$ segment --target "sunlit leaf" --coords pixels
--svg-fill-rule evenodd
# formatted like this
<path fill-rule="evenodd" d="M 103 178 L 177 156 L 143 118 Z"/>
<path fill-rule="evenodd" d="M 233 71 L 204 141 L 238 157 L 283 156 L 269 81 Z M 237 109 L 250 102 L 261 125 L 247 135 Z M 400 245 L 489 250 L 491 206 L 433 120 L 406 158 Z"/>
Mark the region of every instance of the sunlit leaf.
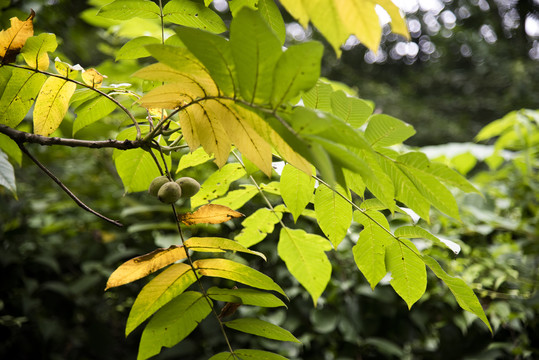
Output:
<path fill-rule="evenodd" d="M 279 40 L 258 13 L 246 8 L 242 8 L 234 18 L 231 24 L 230 37 L 230 43 L 235 64 L 237 68 L 242 70 L 237 73 L 242 97 L 249 102 L 264 103 L 268 103 L 270 99 L 274 79 L 273 75 L 277 61 L 281 55 L 281 45 Z"/>
<path fill-rule="evenodd" d="M 184 246 L 189 249 L 194 251 L 201 252 L 222 252 L 226 250 L 237 252 L 241 252 L 250 254 L 258 256 L 265 260 L 266 260 L 265 255 L 259 252 L 248 249 L 236 241 L 224 238 L 214 237 L 192 237 L 184 242 Z"/>
<path fill-rule="evenodd" d="M 255 318 L 242 318 L 222 323 L 226 326 L 232 329 L 259 336 L 280 341 L 288 341 L 302 343 L 288 331 L 274 324 Z"/>
<path fill-rule="evenodd" d="M 189 226 L 196 224 L 217 224 L 225 222 L 233 218 L 243 217 L 244 215 L 223 205 L 208 204 L 201 207 L 193 213 L 186 213 L 178 215 L 178 220 Z"/>
<path fill-rule="evenodd" d="M 21 53 L 29 67 L 44 71 L 49 68 L 50 61 L 48 53 L 54 51 L 57 47 L 56 35 L 48 33 L 43 33 L 38 36 L 30 37 L 26 42 Z"/>
<path fill-rule="evenodd" d="M 332 92 L 330 96 L 332 112 L 341 119 L 355 128 L 361 127 L 367 120 L 372 113 L 373 109 L 369 103 L 361 99 L 348 96 L 344 91 L 340 90 Z"/>
<path fill-rule="evenodd" d="M 258 0 L 258 10 L 261 16 L 274 32 L 277 36 L 281 44 L 284 44 L 286 37 L 286 31 L 285 24 L 281 12 L 279 8 L 274 0 Z"/>
<path fill-rule="evenodd" d="M 353 253 L 355 262 L 359 269 L 363 274 L 369 283 L 373 290 L 379 282 L 387 273 L 385 262 L 385 255 L 387 246 L 394 240 L 388 232 L 389 226 L 386 218 L 382 213 L 374 211 L 368 211 L 364 213 L 357 211 L 354 214 L 354 220 L 363 225 L 363 230 L 359 233 L 359 238 L 356 244 L 353 248 Z"/>
<path fill-rule="evenodd" d="M 405 301 L 410 309 L 417 300 L 419 300 L 426 290 L 427 280 L 425 263 L 415 247 L 409 240 L 401 239 L 398 241 L 392 241 L 386 248 L 386 263 L 387 271 L 391 272 L 392 279 L 390 283 L 393 288 Z"/>
<path fill-rule="evenodd" d="M 159 353 L 162 347 L 172 347 L 181 341 L 190 334 L 207 315 L 211 312 L 211 308 L 206 298 L 200 293 L 192 291 L 188 291 L 178 296 L 161 308 L 151 319 L 142 334 L 137 360 L 147 359 Z"/>
<path fill-rule="evenodd" d="M 277 297 L 271 293 L 263 292 L 259 290 L 247 288 L 225 289 L 214 287 L 207 290 L 208 296 L 214 300 L 226 302 L 233 302 L 239 300 L 244 305 L 250 305 L 264 307 L 278 307 L 282 306 L 286 307 L 285 303 Z"/>
<path fill-rule="evenodd" d="M 243 177 L 246 173 L 241 164 L 234 163 L 227 164 L 217 171 L 213 172 L 202 184 L 199 192 L 191 198 L 191 204 L 195 208 L 223 195 L 227 192 L 232 182 L 233 182 Z"/>
<path fill-rule="evenodd" d="M 75 112 L 77 116 L 73 124 L 73 134 L 75 134 L 80 130 L 85 127 L 103 118 L 111 113 L 116 109 L 117 105 L 109 99 L 103 96 L 98 96 L 83 104 L 76 109 Z"/>
<path fill-rule="evenodd" d="M 323 47 L 321 43 L 315 42 L 308 42 L 291 46 L 285 51 L 277 62 L 274 74 L 273 89 L 271 96 L 271 104 L 275 108 L 300 94 L 300 91 L 307 91 L 315 85 L 320 75 L 321 59 L 323 51 Z"/>
<path fill-rule="evenodd" d="M 220 16 L 210 9 L 199 3 L 188 0 L 172 0 L 167 2 L 163 9 L 164 20 L 169 21 L 175 24 L 187 26 L 193 28 L 197 28 L 215 33 L 221 33 L 227 30 L 226 26 Z"/>
<path fill-rule="evenodd" d="M 278 210 L 274 212 L 267 208 L 260 208 L 243 220 L 242 224 L 243 228 L 240 233 L 235 238 L 239 243 L 246 247 L 249 247 L 254 245 L 265 239 L 268 234 L 273 232 L 275 224 L 277 224 L 282 218 L 283 212 Z"/>
<path fill-rule="evenodd" d="M 160 43 L 160 40 L 154 37 L 148 36 L 141 36 L 130 40 L 126 43 L 116 52 L 116 56 L 115 60 L 118 61 L 119 60 L 136 59 L 151 56 L 150 52 L 145 48 L 145 45 L 154 44 Z"/>
<path fill-rule="evenodd" d="M 350 194 L 344 189 L 337 185 L 335 191 L 324 185 L 320 185 L 316 190 L 314 200 L 314 206 L 318 223 L 324 233 L 332 243 L 336 249 L 346 235 L 348 229 L 352 221 L 352 205 L 340 196 L 336 191 L 350 198 Z"/>
<path fill-rule="evenodd" d="M 118 20 L 127 20 L 135 17 L 152 19 L 153 18 L 158 18 L 160 14 L 160 9 L 154 2 L 147 0 L 116 0 L 104 6 L 100 9 L 97 15 L 108 18 Z"/>
<path fill-rule="evenodd" d="M 84 82 L 85 83 L 93 88 L 100 88 L 104 79 L 107 77 L 99 73 L 96 69 L 92 68 L 91 68 L 82 72 L 82 78 Z"/>
<path fill-rule="evenodd" d="M 188 288 L 197 279 L 190 266 L 184 263 L 178 263 L 170 266 L 160 273 L 146 285 L 143 288 L 139 293 L 130 311 L 126 326 L 126 336 L 130 334 L 131 332 L 160 308 Z"/>
<path fill-rule="evenodd" d="M 296 168 L 289 164 L 287 164 L 283 169 L 281 174 L 280 183 L 281 195 L 284 202 L 292 214 L 295 222 L 312 199 L 315 183 L 315 181 L 313 177 Z"/>
<path fill-rule="evenodd" d="M 437 237 L 432 234 L 426 230 L 417 226 L 401 226 L 395 230 L 394 235 L 398 237 L 413 238 L 421 238 L 430 240 L 439 246 L 451 249 L 457 255 L 460 251 L 460 246 L 454 242 Z"/>
<path fill-rule="evenodd" d="M 76 88 L 76 84 L 56 77 L 49 77 L 45 82 L 36 100 L 34 107 L 33 117 L 34 127 L 34 133 L 39 135 L 48 136 L 58 128 L 68 110 L 69 101 Z"/>
<path fill-rule="evenodd" d="M 13 69 L 9 74 L 9 78 L 0 99 L 0 123 L 14 128 L 21 122 L 29 111 L 47 78 L 42 74 L 22 69 Z M 7 74 L 7 67 L 1 67 L 0 72 Z"/>
<path fill-rule="evenodd" d="M 22 152 L 17 143 L 5 134 L 0 134 L 0 150 L 2 151 L 12 160 L 20 167 L 22 163 Z"/>
<path fill-rule="evenodd" d="M 246 203 L 259 193 L 258 189 L 253 185 L 242 185 L 241 189 L 230 191 L 225 196 L 212 201 L 212 204 L 223 205 L 235 210 L 240 208 Z"/>
<path fill-rule="evenodd" d="M 179 174 L 183 170 L 187 168 L 199 165 L 204 163 L 213 158 L 205 152 L 203 148 L 199 148 L 191 152 L 180 157 L 180 161 L 175 174 Z"/>
<path fill-rule="evenodd" d="M 379 18 L 375 10 L 377 4 L 385 9 L 391 18 L 392 29 L 396 33 L 408 38 L 409 36 L 405 22 L 397 7 L 390 0 L 355 0 L 339 1 L 335 0 L 325 1 L 320 0 L 308 1 L 282 0 L 282 4 L 289 13 L 300 22 L 303 27 L 307 27 L 309 20 L 313 23 L 333 47 L 338 56 L 341 54 L 339 47 L 344 44 L 350 35 L 354 35 L 367 47 L 373 51 L 377 51 L 381 39 L 382 31 Z"/>
<path fill-rule="evenodd" d="M 248 266 L 226 259 L 202 259 L 194 262 L 195 267 L 201 275 L 213 277 L 218 277 L 238 282 L 249 286 L 266 290 L 270 290 L 278 292 L 286 296 L 283 290 L 271 278 Z"/>
<path fill-rule="evenodd" d="M 407 139 L 415 134 L 414 128 L 410 125 L 396 118 L 383 114 L 376 114 L 370 117 L 367 127 L 365 130 L 365 136 L 372 147 L 385 147 L 404 142 Z"/>
<path fill-rule="evenodd" d="M 233 105 L 233 101 L 229 100 L 224 100 L 220 101 L 209 101 L 205 102 L 205 110 L 214 121 L 219 121 L 229 137 L 231 141 L 239 150 L 245 156 L 269 177 L 271 177 L 272 167 L 272 156 L 270 144 L 263 138 L 257 132 L 249 123 L 243 119 L 241 114 L 236 109 Z"/>
<path fill-rule="evenodd" d="M 144 277 L 154 272 L 179 260 L 186 258 L 186 253 L 184 247 L 174 245 L 167 248 L 159 248 L 149 253 L 129 260 L 118 267 L 109 277 L 105 290 L 132 282 Z"/>
<path fill-rule="evenodd" d="M 7 64 L 15 61 L 15 59 L 25 44 L 28 38 L 33 37 L 33 18 L 35 17 L 35 13 L 32 9 L 29 16 L 24 22 L 15 17 L 10 19 L 11 27 L 0 32 L 0 57 L 2 64 Z"/>
<path fill-rule="evenodd" d="M 310 294 L 315 307 L 319 298 L 325 289 L 331 277 L 331 273 L 332 267 L 325 252 L 331 250 L 331 244 L 324 238 L 314 234 L 310 234 L 300 229 L 293 229 L 282 227 L 280 234 L 280 239 L 278 245 L 278 250 L 279 256 L 285 263 L 289 271 Z"/>

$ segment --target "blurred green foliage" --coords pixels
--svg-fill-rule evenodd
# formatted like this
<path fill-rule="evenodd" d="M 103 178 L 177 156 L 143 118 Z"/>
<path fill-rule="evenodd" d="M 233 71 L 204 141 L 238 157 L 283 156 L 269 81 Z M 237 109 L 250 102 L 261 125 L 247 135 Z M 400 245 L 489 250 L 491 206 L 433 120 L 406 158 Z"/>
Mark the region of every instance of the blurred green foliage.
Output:
<path fill-rule="evenodd" d="M 348 237 L 330 259 L 334 265 L 332 280 L 317 309 L 298 283 L 292 280 L 275 252 L 273 234 L 254 248 L 267 254 L 273 277 L 291 298 L 288 310 L 270 311 L 242 306 L 238 312 L 268 319 L 292 331 L 305 346 L 285 345 L 284 349 L 292 359 L 531 359 L 539 356 L 539 282 L 538 163 L 538 122 L 536 113 L 520 113 L 524 128 L 515 123 L 496 135 L 509 141 L 497 146 L 499 151 L 487 159 L 474 153 L 446 160 L 458 169 L 468 173 L 485 198 L 470 194 L 459 199 L 463 221 L 457 224 L 442 216 L 432 220 L 432 231 L 460 243 L 462 254 L 436 253 L 437 258 L 446 258 L 444 268 L 475 286 L 495 330 L 494 338 L 478 321 L 459 309 L 448 289 L 431 276 L 427 294 L 410 310 L 388 286 L 379 286 L 373 293 L 348 254 L 358 235 Z M 135 359 L 139 334 L 124 338 L 124 324 L 131 305 L 142 284 L 135 283 L 104 293 L 105 281 L 114 268 L 128 258 L 174 243 L 157 202 L 151 203 L 144 194 L 122 197 L 122 185 L 108 161 L 111 155 L 104 151 L 63 148 L 40 149 L 36 146 L 30 150 L 95 210 L 106 209 L 106 216 L 123 221 L 128 231 L 117 229 L 82 211 L 26 158 L 16 173 L 20 200 L 15 200 L 4 188 L 0 188 L 0 264 L 3 278 L 0 287 L 0 359 Z M 537 107 L 539 68 L 529 54 L 532 38 L 522 32 L 522 21 L 511 37 L 507 37 L 496 5 L 485 11 L 466 1 L 443 4 L 455 13 L 465 4 L 471 16 L 460 19 L 448 38 L 442 30 L 413 37 L 418 44 L 425 35 L 438 51 L 437 57 L 410 59 L 389 57 L 382 63 L 365 64 L 365 49 L 356 46 L 337 60 L 327 51 L 325 75 L 357 88 L 361 96 L 373 99 L 385 112 L 414 124 L 419 132 L 413 139 L 421 145 L 468 139 L 484 125 L 518 107 Z M 95 65 L 114 82 L 124 82 L 135 69 L 135 63 L 115 63 L 109 55 L 126 40 L 102 28 L 91 27 L 78 16 L 97 2 L 56 1 L 0 2 L 3 8 L 0 18 L 3 28 L 11 16 L 26 17 L 31 6 L 37 11 L 36 28 L 56 33 L 63 40 L 61 55 L 84 66 Z M 158 358 L 204 359 L 222 342 L 213 324 L 205 324 L 179 348 L 164 351 Z M 264 348 L 273 349 L 284 345 L 234 333 L 235 346 L 257 347 L 257 342 L 264 341 Z M 241 230 L 235 225 L 198 227 L 193 230 L 198 236 L 218 232 L 232 236 Z M 477 37 L 483 24 L 492 24 L 498 39 L 493 45 Z M 205 179 L 214 168 L 211 163 L 186 173 L 196 178 Z M 256 198 L 240 210 L 248 215 L 261 205 Z M 399 40 L 387 36 L 384 44 L 387 55 Z M 316 223 L 303 220 L 300 226 L 309 231 L 317 231 Z M 84 131 L 116 131 L 117 123 Z M 526 128 L 526 136 L 505 134 Z M 414 15 L 425 27 L 423 12 Z M 463 50 L 463 44 L 471 47 L 471 57 Z M 399 218 L 391 217 L 391 225 L 399 226 Z"/>

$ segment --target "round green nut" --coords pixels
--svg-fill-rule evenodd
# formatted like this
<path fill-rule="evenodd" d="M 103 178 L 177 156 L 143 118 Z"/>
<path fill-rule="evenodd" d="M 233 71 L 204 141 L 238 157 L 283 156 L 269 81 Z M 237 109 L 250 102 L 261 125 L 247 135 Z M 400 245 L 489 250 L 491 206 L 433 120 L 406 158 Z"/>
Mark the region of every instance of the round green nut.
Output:
<path fill-rule="evenodd" d="M 166 183 L 159 189 L 158 193 L 158 197 L 160 201 L 167 204 L 171 204 L 176 202 L 181 196 L 182 192 L 181 187 L 175 182 L 171 181 Z"/>
<path fill-rule="evenodd" d="M 159 189 L 166 183 L 170 181 L 169 180 L 168 177 L 164 176 L 159 176 L 154 179 L 151 183 L 148 191 L 150 195 L 157 197 Z"/>
<path fill-rule="evenodd" d="M 195 195 L 200 189 L 200 184 L 194 179 L 190 177 L 183 177 L 178 179 L 177 178 L 176 183 L 181 186 L 182 193 L 182 197 L 187 198 L 189 198 Z"/>

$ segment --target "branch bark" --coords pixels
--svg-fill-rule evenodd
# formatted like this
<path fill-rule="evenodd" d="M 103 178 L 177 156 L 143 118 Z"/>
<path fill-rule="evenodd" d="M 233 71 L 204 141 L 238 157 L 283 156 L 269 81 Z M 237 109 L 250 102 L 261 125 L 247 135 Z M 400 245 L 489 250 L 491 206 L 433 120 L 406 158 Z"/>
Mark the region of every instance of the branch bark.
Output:
<path fill-rule="evenodd" d="M 46 146 L 56 145 L 60 145 L 72 147 L 101 148 L 113 148 L 121 150 L 126 150 L 140 148 L 146 148 L 151 145 L 142 140 L 127 140 L 121 141 L 110 139 L 109 140 L 97 141 L 83 140 L 67 138 L 48 137 L 29 133 L 17 130 L 4 125 L 0 125 L 0 132 L 6 135 L 16 142 L 19 143 L 33 143 Z"/>

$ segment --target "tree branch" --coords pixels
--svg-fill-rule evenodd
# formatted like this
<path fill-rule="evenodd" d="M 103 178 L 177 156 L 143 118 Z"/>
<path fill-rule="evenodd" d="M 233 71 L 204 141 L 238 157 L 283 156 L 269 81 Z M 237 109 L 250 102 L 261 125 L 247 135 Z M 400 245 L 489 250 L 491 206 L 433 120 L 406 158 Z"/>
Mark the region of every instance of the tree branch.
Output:
<path fill-rule="evenodd" d="M 56 145 L 60 145 L 74 147 L 101 148 L 115 148 L 121 150 L 126 150 L 140 148 L 144 148 L 150 145 L 141 140 L 127 140 L 121 141 L 110 139 L 109 140 L 97 141 L 83 140 L 67 138 L 49 137 L 33 134 L 17 130 L 4 125 L 0 125 L 0 132 L 6 135 L 19 144 L 26 143 L 34 143 L 47 146 Z"/>
<path fill-rule="evenodd" d="M 87 211 L 106 221 L 111 223 L 119 227 L 124 227 L 120 222 L 110 219 L 99 213 L 89 207 L 79 199 L 49 170 L 36 158 L 30 153 L 22 143 L 17 143 L 22 152 L 26 155 L 44 172 L 56 183 L 60 186 L 60 187 L 69 197 L 73 199 L 78 206 Z"/>

